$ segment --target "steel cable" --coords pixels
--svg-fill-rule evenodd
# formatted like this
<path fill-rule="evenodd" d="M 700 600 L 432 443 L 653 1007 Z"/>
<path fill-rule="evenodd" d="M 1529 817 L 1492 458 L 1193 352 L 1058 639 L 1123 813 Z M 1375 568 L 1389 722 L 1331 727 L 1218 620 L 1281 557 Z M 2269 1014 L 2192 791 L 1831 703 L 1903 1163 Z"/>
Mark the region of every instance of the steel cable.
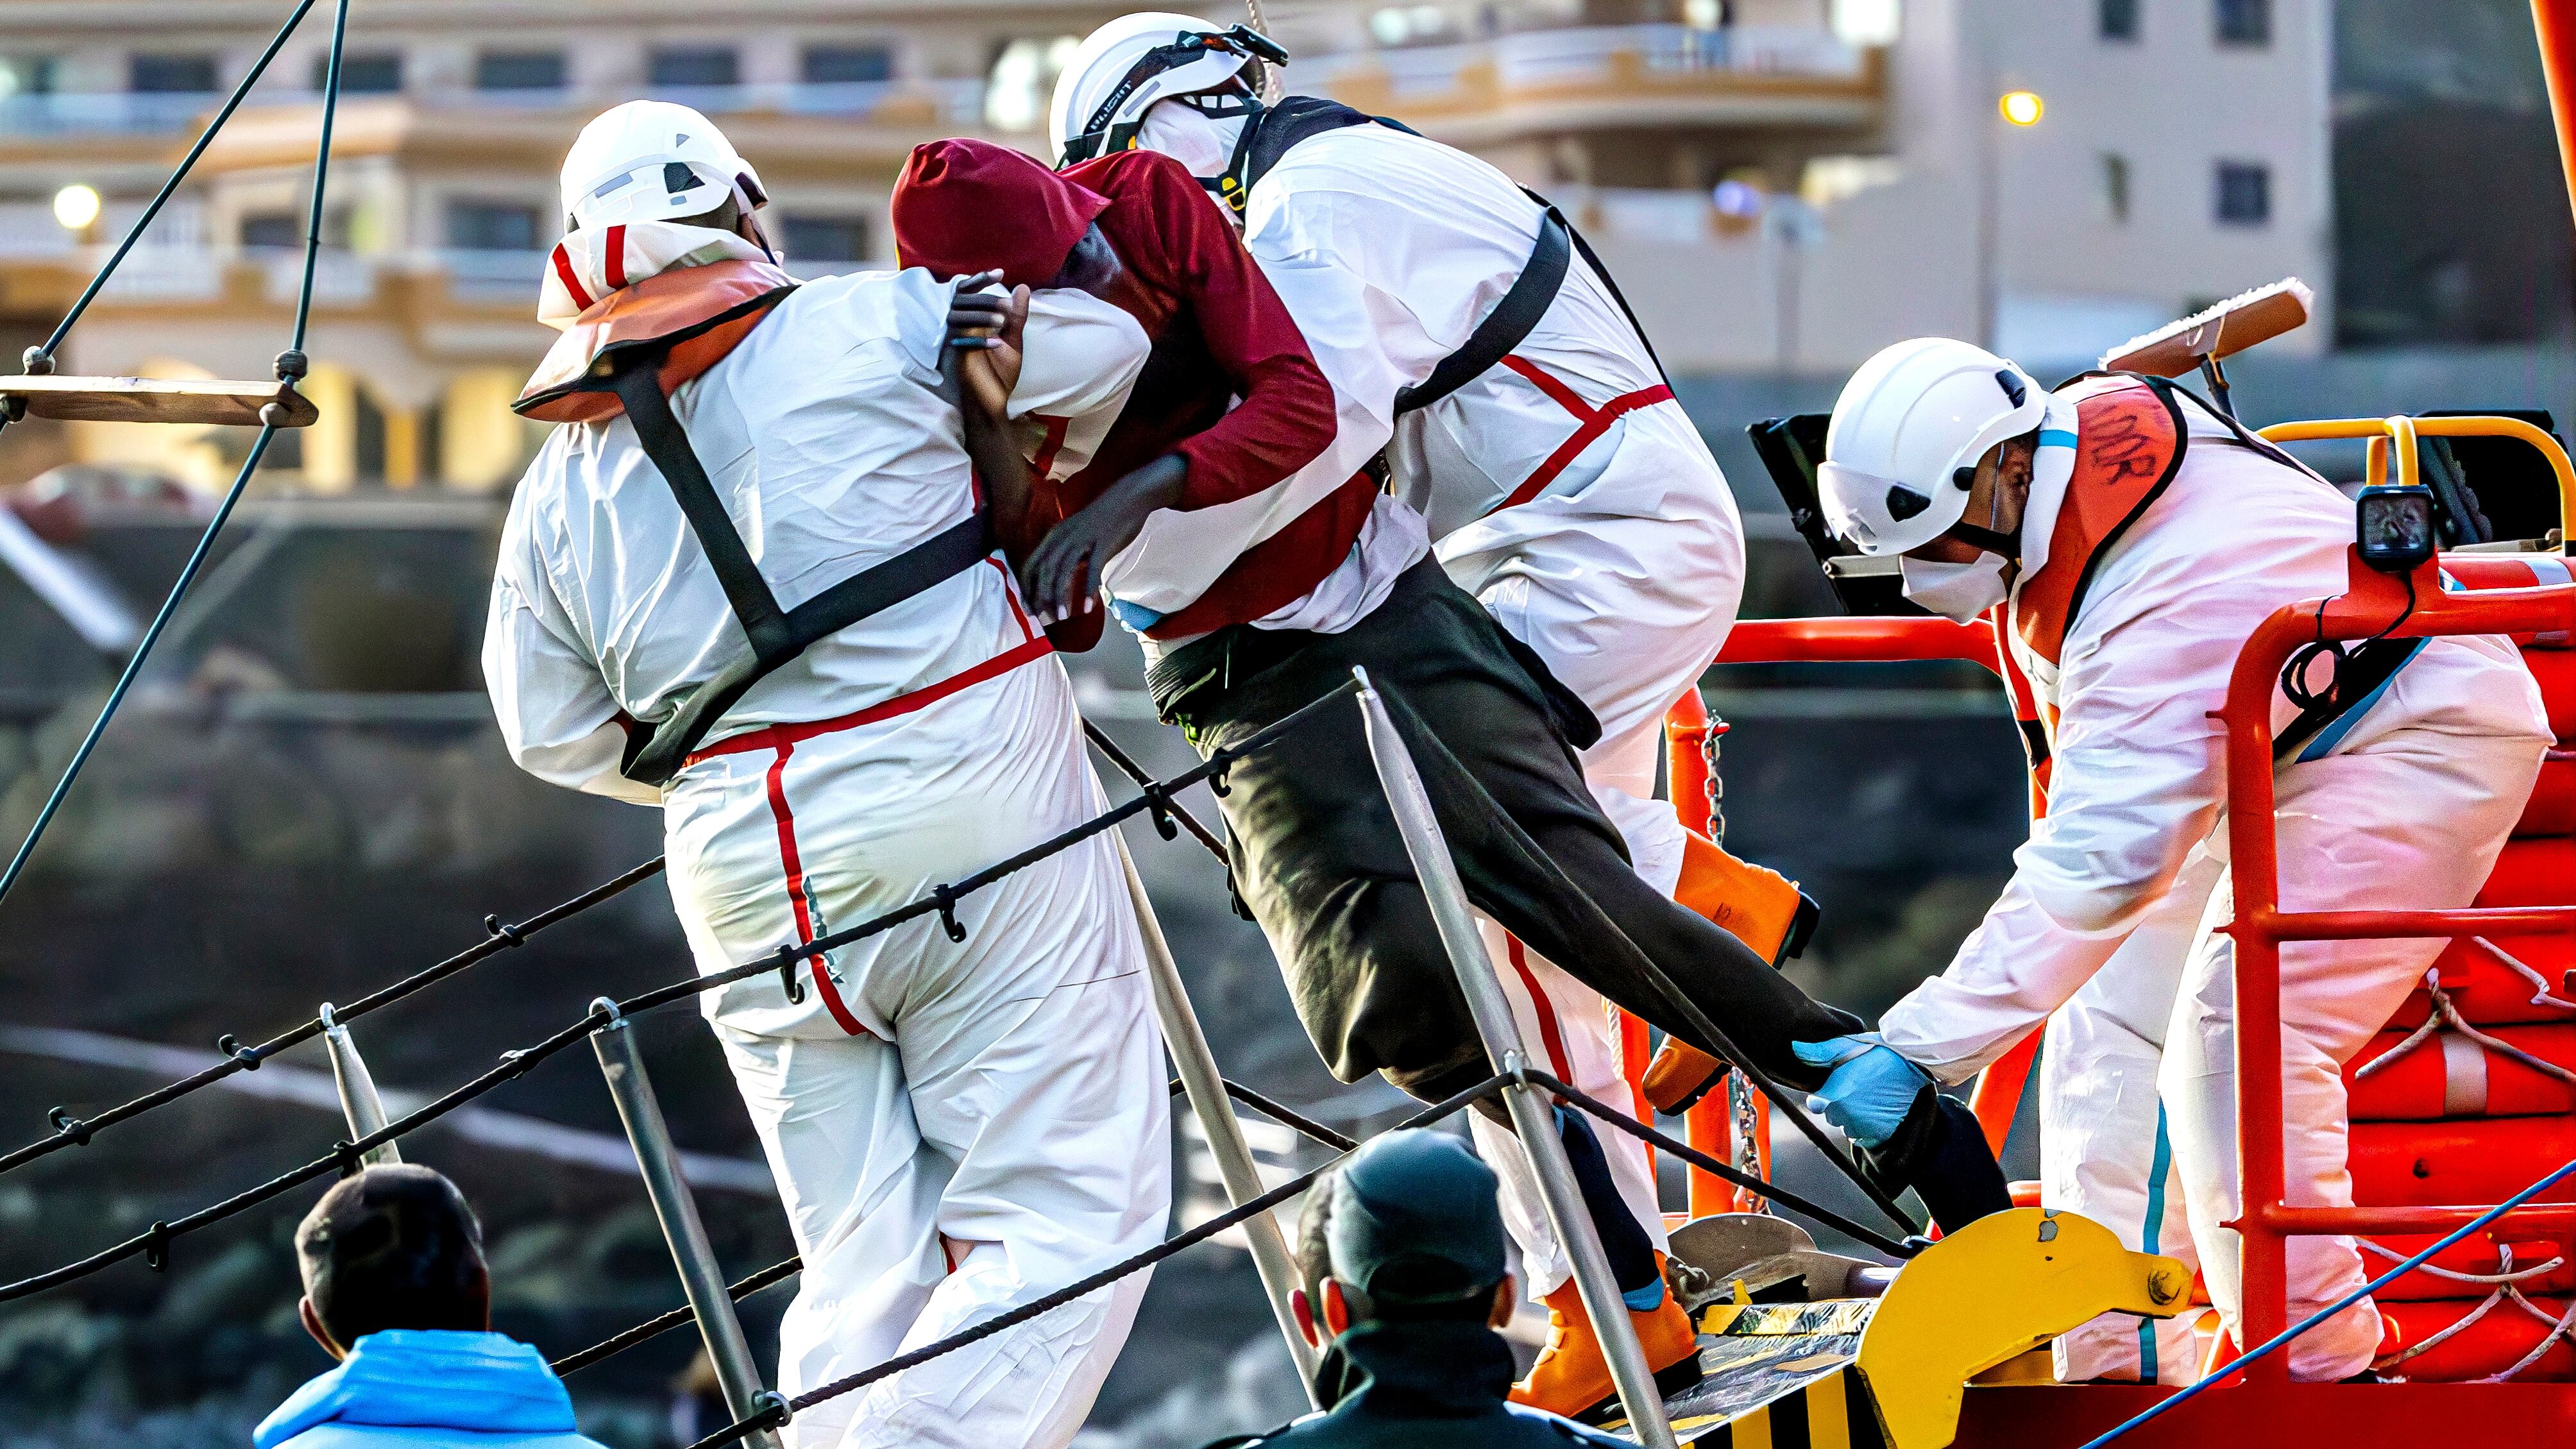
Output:
<path fill-rule="evenodd" d="M 549 1366 L 558 1376 L 564 1377 L 694 1320 L 694 1311 L 685 1305 L 634 1326 L 592 1346 L 551 1362 Z M 748 1276 L 728 1286 L 728 1298 L 736 1302 L 796 1275 L 801 1269 L 801 1257 L 795 1256 Z"/>
<path fill-rule="evenodd" d="M 503 1063 L 410 1114 L 267 1182 L 171 1222 L 156 1222 L 145 1232 L 71 1264 L 0 1287 L 0 1303 L 26 1297 L 93 1274 L 126 1258 L 141 1255 L 156 1268 L 166 1265 L 170 1240 L 230 1217 L 332 1171 L 353 1172 L 361 1154 L 427 1124 L 503 1084 L 586 1036 L 610 1018 L 597 1009 L 535 1046 L 504 1054 Z M 795 963 L 935 912 L 949 918 L 955 902 L 1005 877 L 1104 832 L 1150 807 L 1152 794 L 1112 808 L 1037 845 L 867 921 L 750 963 L 657 988 L 616 1004 L 617 1016 L 630 1016 Z M 1356 687 L 1343 685 L 1159 786 L 1164 794 L 1221 775 L 1234 760 L 1259 749 Z"/>
<path fill-rule="evenodd" d="M 1154 785 L 1153 777 L 1094 722 L 1086 718 L 1083 722 L 1086 738 L 1123 774 L 1141 788 Z M 1161 805 L 1176 821 L 1201 843 L 1220 864 L 1230 865 L 1228 850 L 1216 835 L 1183 805 L 1167 799 Z"/>
<path fill-rule="evenodd" d="M 514 924 L 502 924 L 496 916 L 486 918 L 487 939 L 440 962 L 382 988 L 346 1006 L 334 1008 L 334 1022 L 345 1025 L 504 951 L 524 944 L 528 937 L 585 911 L 662 872 L 664 862 L 657 856 L 598 886 Z M 225 1061 L 84 1120 L 57 1108 L 56 1133 L 0 1156 L 0 1175 L 68 1146 L 85 1145 L 96 1132 L 164 1106 L 238 1072 L 256 1069 L 266 1059 L 321 1034 L 325 1025 L 316 1017 L 254 1046 L 225 1048 Z M 219 1049 L 233 1040 L 228 1036 L 218 1043 Z"/>
<path fill-rule="evenodd" d="M 1891 1256 L 1907 1260 L 1922 1250 L 1923 1242 L 1900 1242 L 1697 1149 L 1600 1102 L 1546 1073 L 1533 1070 L 1526 1072 L 1529 1081 L 1625 1133 L 1646 1142 L 1736 1186 L 1761 1193 L 1770 1200 L 1838 1230 Z"/>
<path fill-rule="evenodd" d="M 1302 1193 L 1348 1154 L 1336 1158 L 1140 1253 L 959 1332 L 788 1400 L 788 1410 L 800 1411 L 859 1390 L 881 1380 L 1043 1315 L 1211 1238 Z M 1397 1129 L 1424 1127 L 1454 1114 L 1478 1099 L 1513 1083 L 1514 1077 L 1500 1073 L 1402 1121 Z M 712 1449 L 734 1442 L 745 1433 L 784 1421 L 773 1412 L 736 1422 L 695 1442 L 687 1449 Z"/>

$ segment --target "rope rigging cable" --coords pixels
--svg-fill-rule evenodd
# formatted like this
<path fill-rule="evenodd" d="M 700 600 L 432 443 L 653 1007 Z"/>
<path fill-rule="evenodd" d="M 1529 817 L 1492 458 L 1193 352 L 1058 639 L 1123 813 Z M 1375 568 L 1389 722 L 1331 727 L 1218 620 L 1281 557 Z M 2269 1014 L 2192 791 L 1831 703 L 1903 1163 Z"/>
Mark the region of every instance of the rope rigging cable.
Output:
<path fill-rule="evenodd" d="M 0 900 L 4 902 L 200 571 L 280 427 L 308 425 L 316 419 L 313 405 L 296 390 L 310 365 L 303 350 L 314 291 L 329 163 L 345 45 L 348 0 L 337 0 L 322 92 L 319 138 L 308 207 L 306 243 L 289 347 L 275 358 L 275 385 L 237 384 L 176 388 L 129 379 L 54 378 L 56 350 L 313 7 L 315 0 L 301 0 L 45 343 L 24 355 L 26 378 L 0 381 L 0 426 L 28 414 L 76 417 L 120 414 L 72 411 L 81 398 L 134 400 L 137 419 L 170 422 L 259 423 L 244 460 L 160 607 L 139 640 L 100 710 L 4 871 L 0 871 Z"/>
<path fill-rule="evenodd" d="M 953 925 L 948 907 L 1005 877 L 1149 811 L 1157 796 L 1221 777 L 1234 760 L 1258 750 L 1353 691 L 1345 684 L 1168 781 L 1157 792 L 1131 799 L 1045 841 L 876 917 L 749 963 L 657 988 L 614 1004 L 614 1017 L 602 1006 L 535 1045 L 503 1054 L 501 1064 L 381 1129 L 338 1144 L 333 1151 L 252 1188 L 172 1221 L 155 1223 L 144 1232 L 83 1259 L 0 1288 L 0 1303 L 25 1297 L 86 1277 L 126 1258 L 142 1255 L 157 1268 L 164 1266 L 172 1239 L 231 1217 L 331 1172 L 353 1173 L 362 1154 L 440 1118 L 582 1040 L 613 1018 L 630 1016 L 798 963 L 936 912 Z M 195 1089 L 183 1082 L 121 1110 L 135 1116 Z M 595 891 L 584 901 L 620 890 L 660 868 L 654 861 Z M 62 1132 L 22 1153 L 49 1150 L 72 1135 Z M 426 982 L 417 977 L 388 990 L 408 990 Z M 380 992 L 360 1005 L 392 999 Z M 209 1072 L 220 1075 L 233 1065 L 229 1062 Z M 357 1007 L 334 1017 L 347 1021 Z M 509 939 L 496 929 L 494 940 Z"/>

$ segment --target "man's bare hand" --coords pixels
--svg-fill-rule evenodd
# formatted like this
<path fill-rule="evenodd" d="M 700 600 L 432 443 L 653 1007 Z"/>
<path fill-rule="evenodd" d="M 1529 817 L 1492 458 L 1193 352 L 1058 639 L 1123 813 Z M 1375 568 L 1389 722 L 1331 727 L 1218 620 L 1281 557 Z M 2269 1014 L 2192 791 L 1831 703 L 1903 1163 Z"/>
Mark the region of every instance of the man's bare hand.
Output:
<path fill-rule="evenodd" d="M 987 272 L 959 281 L 947 319 L 943 375 L 949 380 L 961 407 L 971 403 L 995 420 L 1006 417 L 1008 401 L 1021 375 L 1030 291 L 1024 286 L 1016 288 L 1005 298 L 981 290 L 997 282 L 999 273 Z"/>
<path fill-rule="evenodd" d="M 1167 454 L 1126 475 L 1088 505 L 1053 528 L 1021 569 L 1024 594 L 1042 619 L 1067 619 L 1092 608 L 1091 592 L 1109 560 L 1132 543 L 1153 511 L 1178 505 L 1187 473 L 1186 459 Z"/>

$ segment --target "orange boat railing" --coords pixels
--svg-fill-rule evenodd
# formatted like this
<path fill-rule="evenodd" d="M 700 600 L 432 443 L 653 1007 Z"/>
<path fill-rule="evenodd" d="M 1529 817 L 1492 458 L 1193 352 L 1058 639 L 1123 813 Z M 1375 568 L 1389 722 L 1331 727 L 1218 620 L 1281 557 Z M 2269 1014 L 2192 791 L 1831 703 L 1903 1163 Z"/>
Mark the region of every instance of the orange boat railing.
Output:
<path fill-rule="evenodd" d="M 2440 1233 L 2465 1225 L 2490 1205 L 2294 1207 L 2285 1203 L 2280 948 L 2286 941 L 2476 935 L 2576 928 L 2576 906 L 2289 913 L 2280 909 L 2271 710 L 2278 677 L 2292 653 L 2312 641 L 2576 631 L 2576 585 L 2446 592 L 2436 557 L 2405 578 L 2365 567 L 2354 553 L 2346 594 L 2281 608 L 2261 624 L 2237 659 L 2222 716 L 2226 732 L 2226 816 L 2235 906 L 2234 920 L 2239 1140 L 2244 1209 L 2233 1226 L 2242 1234 L 2243 1342 L 2264 1343 L 2287 1327 L 2286 1241 L 2292 1236 L 2379 1232 Z M 2576 494 L 2567 455 L 2545 433 L 2505 418 L 2397 418 L 2290 424 L 2264 430 L 2275 441 L 2370 437 L 2375 475 L 2385 477 L 2383 459 L 2393 453 L 2400 482 L 2414 482 L 2417 436 L 2510 435 L 2530 440 L 2552 462 L 2564 499 Z M 2509 1214 L 2513 1222 L 2561 1236 L 2576 1228 L 2576 1204 L 2531 1204 Z M 2249 1381 L 2287 1383 L 2287 1359 L 2277 1355 L 2247 1366 Z"/>
<path fill-rule="evenodd" d="M 1985 619 L 1964 626 L 1935 616 L 1804 618 L 1737 622 L 1714 662 L 1721 665 L 1777 663 L 1890 663 L 1962 660 L 2002 674 L 1994 628 Z M 1707 743 L 1713 722 L 1696 687 L 1677 699 L 1666 720 L 1668 792 L 1684 827 L 1705 834 L 1710 828 Z M 2035 1058 L 2038 1037 L 2036 1032 L 1981 1074 L 1970 1100 L 1992 1147 L 2000 1152 Z M 1685 1114 L 1686 1140 L 1700 1150 L 1733 1162 L 1741 1158 L 1725 1093 L 1715 1091 Z M 1688 1209 L 1691 1216 L 1742 1209 L 1745 1197 L 1717 1177 L 1694 1168 L 1689 1173 Z M 1622 1058 L 1642 1121 L 1645 1111 L 1641 1082 L 1646 1060 L 1647 1028 L 1643 1020 L 1621 1013 Z M 1767 1180 L 1771 1166 L 1768 1105 L 1757 1098 L 1752 1112 L 1755 1160 Z"/>

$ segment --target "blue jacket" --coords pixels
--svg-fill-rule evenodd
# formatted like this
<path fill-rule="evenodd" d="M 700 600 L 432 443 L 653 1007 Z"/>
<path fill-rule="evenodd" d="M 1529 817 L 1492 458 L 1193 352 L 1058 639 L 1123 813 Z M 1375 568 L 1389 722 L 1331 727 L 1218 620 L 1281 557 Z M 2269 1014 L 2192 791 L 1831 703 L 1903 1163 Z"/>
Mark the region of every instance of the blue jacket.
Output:
<path fill-rule="evenodd" d="M 476 1449 L 603 1449 L 576 1432 L 573 1408 L 564 1386 L 533 1347 L 499 1334 L 433 1330 L 386 1330 L 361 1337 L 341 1365 L 307 1382 L 254 1430 L 254 1449 L 392 1449 L 398 1446 L 472 1446 Z"/>

